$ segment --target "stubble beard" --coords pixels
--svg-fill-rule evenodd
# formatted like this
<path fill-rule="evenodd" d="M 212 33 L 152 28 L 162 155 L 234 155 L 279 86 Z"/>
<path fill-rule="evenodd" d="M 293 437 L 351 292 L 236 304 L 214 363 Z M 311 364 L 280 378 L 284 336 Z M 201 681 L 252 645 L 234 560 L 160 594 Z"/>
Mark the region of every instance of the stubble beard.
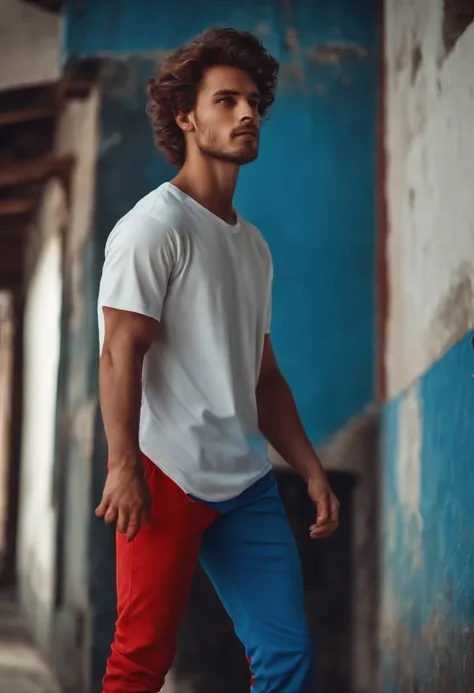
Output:
<path fill-rule="evenodd" d="M 258 155 L 258 145 L 245 148 L 238 152 L 223 149 L 215 144 L 206 144 L 201 141 L 198 144 L 199 149 L 203 155 L 213 159 L 230 163 L 240 166 L 251 163 L 257 159 Z"/>

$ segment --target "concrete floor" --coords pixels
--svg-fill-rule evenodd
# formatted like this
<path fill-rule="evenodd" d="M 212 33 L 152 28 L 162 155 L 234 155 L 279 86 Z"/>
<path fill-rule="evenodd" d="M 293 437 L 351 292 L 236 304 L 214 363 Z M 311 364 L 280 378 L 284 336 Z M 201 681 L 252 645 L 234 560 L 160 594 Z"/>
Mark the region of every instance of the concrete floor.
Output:
<path fill-rule="evenodd" d="M 60 693 L 58 686 L 52 677 L 46 665 L 30 642 L 25 624 L 20 614 L 11 591 L 0 591 L 0 693 Z"/>

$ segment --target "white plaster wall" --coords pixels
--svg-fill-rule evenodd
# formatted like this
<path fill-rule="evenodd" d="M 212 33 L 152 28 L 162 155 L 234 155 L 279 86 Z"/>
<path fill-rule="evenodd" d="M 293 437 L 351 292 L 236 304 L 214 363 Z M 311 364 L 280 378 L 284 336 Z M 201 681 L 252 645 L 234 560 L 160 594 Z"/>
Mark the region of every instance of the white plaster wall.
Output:
<path fill-rule="evenodd" d="M 60 17 L 19 0 L 1 0 L 0 9 L 0 89 L 55 80 L 59 77 L 60 69 Z"/>
<path fill-rule="evenodd" d="M 68 308 L 69 328 L 72 334 L 83 329 L 83 312 L 91 307 L 85 305 L 85 282 L 90 278 L 84 275 L 84 250 L 91 232 L 94 212 L 96 167 L 98 151 L 98 117 L 100 105 L 100 97 L 97 89 L 93 89 L 88 98 L 68 103 L 58 125 L 56 136 L 56 149 L 59 154 L 74 154 L 75 162 L 71 184 L 71 191 L 66 244 L 66 271 L 72 282 L 72 289 Z M 69 597 L 73 592 L 78 608 L 86 608 L 89 601 L 88 587 L 87 530 L 89 523 L 89 479 L 84 476 L 89 474 L 94 442 L 94 426 L 98 397 L 97 392 L 79 406 L 74 402 L 68 414 L 67 426 L 72 446 L 81 451 L 84 459 L 84 468 L 78 470 L 73 464 L 70 473 L 78 477 L 70 481 L 74 489 L 74 497 L 70 498 L 69 517 L 76 517 L 78 524 L 72 553 L 70 571 L 74 584 L 70 584 L 67 589 Z M 69 400 L 74 401 L 82 391 L 89 363 L 88 354 L 83 353 L 83 363 L 75 354 L 74 367 L 68 375 Z"/>
<path fill-rule="evenodd" d="M 389 306 L 387 344 L 385 356 L 388 397 L 392 397 L 418 377 L 473 325 L 474 307 L 474 25 L 470 25 L 449 54 L 445 55 L 442 37 L 443 0 L 385 0 L 386 54 L 387 79 L 386 88 L 387 126 L 386 130 L 387 170 Z M 418 47 L 422 61 L 416 69 Z"/>
<path fill-rule="evenodd" d="M 98 402 L 98 392 L 84 397 L 90 364 L 90 356 L 87 350 L 74 353 L 71 369 L 68 375 L 67 411 L 59 414 L 61 427 L 68 432 L 68 444 L 75 452 L 74 463 L 69 462 L 65 493 L 68 505 L 65 534 L 69 538 L 73 535 L 75 539 L 66 541 L 63 570 L 63 588 L 68 610 L 75 609 L 86 617 L 84 637 L 86 642 L 80 653 L 83 661 L 69 665 L 71 644 L 78 637 L 73 623 L 71 632 L 62 629 L 63 640 L 58 640 L 54 655 L 56 666 L 65 685 L 70 681 L 72 686 L 77 684 L 78 669 L 87 675 L 83 682 L 84 690 L 89 690 L 90 682 L 87 678 L 91 671 L 90 663 L 92 634 L 90 624 L 89 599 L 89 524 L 92 510 L 90 506 L 90 480 L 94 441 L 94 425 Z M 68 102 L 58 125 L 56 135 L 56 149 L 59 154 L 74 154 L 75 161 L 71 183 L 66 245 L 65 270 L 72 283 L 67 311 L 69 335 L 72 344 L 83 327 L 83 312 L 91 308 L 85 304 L 86 284 L 90 279 L 84 272 L 84 255 L 92 228 L 94 214 L 97 159 L 98 155 L 100 94 L 97 88 L 93 88 L 87 98 Z"/>
<path fill-rule="evenodd" d="M 11 392 L 13 356 L 12 352 L 13 346 L 13 304 L 11 292 L 0 291 L 0 555 L 4 547 L 4 535 L 7 505 L 8 501 L 7 494 L 7 477 L 9 446 L 9 437 L 11 413 Z"/>
<path fill-rule="evenodd" d="M 50 621 L 55 585 L 56 514 L 52 500 L 57 382 L 60 345 L 60 321 L 62 289 L 60 224 L 63 218 L 65 201 L 62 188 L 55 182 L 49 184 L 45 190 L 37 225 L 47 232 L 28 290 L 25 312 L 24 361 L 24 385 L 21 468 L 20 508 L 18 539 L 18 572 L 22 604 L 26 609 L 37 641 L 44 649 L 48 647 Z"/>

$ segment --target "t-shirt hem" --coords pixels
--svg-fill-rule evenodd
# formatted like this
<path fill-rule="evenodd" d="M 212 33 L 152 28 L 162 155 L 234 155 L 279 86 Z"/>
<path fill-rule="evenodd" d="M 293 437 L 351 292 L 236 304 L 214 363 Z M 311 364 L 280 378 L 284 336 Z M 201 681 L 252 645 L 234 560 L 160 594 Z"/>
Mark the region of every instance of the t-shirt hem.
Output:
<path fill-rule="evenodd" d="M 265 464 L 254 477 L 249 477 L 244 483 L 233 489 L 231 493 L 219 494 L 203 494 L 202 491 L 196 489 L 187 484 L 183 477 L 172 463 L 160 456 L 160 461 L 158 462 L 155 456 L 141 446 L 142 453 L 147 457 L 187 495 L 192 496 L 200 500 L 211 503 L 217 503 L 232 500 L 240 495 L 256 483 L 272 470 L 272 465 L 270 460 L 266 459 Z"/>

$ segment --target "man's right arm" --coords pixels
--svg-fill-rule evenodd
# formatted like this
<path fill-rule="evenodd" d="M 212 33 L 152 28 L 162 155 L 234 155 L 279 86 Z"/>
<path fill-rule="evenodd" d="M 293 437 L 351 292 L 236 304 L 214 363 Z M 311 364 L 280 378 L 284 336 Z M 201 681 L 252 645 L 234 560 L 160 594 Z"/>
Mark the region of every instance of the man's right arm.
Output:
<path fill-rule="evenodd" d="M 150 510 L 150 500 L 139 448 L 139 425 L 142 391 L 142 369 L 144 357 L 156 337 L 159 323 L 153 318 L 137 313 L 104 307 L 104 338 L 99 367 L 100 401 L 109 454 L 109 469 L 101 503 L 95 513 L 108 524 L 117 523 L 117 529 L 126 534 L 129 542 L 136 536 L 142 522 L 148 518 Z"/>

